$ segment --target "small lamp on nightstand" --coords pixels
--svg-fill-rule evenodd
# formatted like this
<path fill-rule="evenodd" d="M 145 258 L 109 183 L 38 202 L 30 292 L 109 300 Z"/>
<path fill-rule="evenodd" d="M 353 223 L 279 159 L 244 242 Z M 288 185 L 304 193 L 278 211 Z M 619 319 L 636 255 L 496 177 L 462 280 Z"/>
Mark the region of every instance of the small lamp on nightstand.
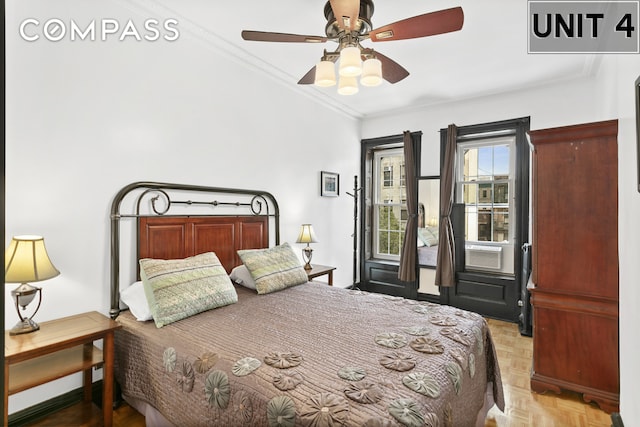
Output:
<path fill-rule="evenodd" d="M 10 335 L 15 335 L 33 332 L 39 329 L 39 325 L 32 320 L 39 308 L 42 298 L 41 289 L 26 282 L 35 282 L 50 279 L 60 274 L 50 260 L 45 247 L 43 237 L 39 236 L 24 235 L 14 237 L 5 253 L 5 283 L 22 283 L 11 292 L 20 321 L 10 331 Z M 38 305 L 30 318 L 22 315 L 19 308 L 25 309 L 35 297 L 39 293 Z"/>
<path fill-rule="evenodd" d="M 306 263 L 304 267 L 306 271 L 307 270 L 312 270 L 311 261 L 313 249 L 309 245 L 309 243 L 316 243 L 317 241 L 313 228 L 311 224 L 302 224 L 299 236 L 298 237 L 296 243 L 305 243 L 308 245 L 302 250 L 303 258 Z"/>

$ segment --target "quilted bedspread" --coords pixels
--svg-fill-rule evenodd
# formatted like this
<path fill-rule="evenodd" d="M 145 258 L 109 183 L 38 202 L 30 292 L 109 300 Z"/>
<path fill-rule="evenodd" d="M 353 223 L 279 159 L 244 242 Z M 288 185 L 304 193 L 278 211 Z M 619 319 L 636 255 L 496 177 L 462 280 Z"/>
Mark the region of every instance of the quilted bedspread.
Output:
<path fill-rule="evenodd" d="M 352 290 L 339 289 L 316 283 L 308 283 L 265 295 L 238 287 L 238 302 L 184 319 L 157 329 L 153 322 L 139 322 L 127 311 L 116 318 L 124 327 L 116 332 L 115 375 L 124 395 L 147 402 L 160 411 L 165 418 L 177 426 L 463 426 L 475 426 L 478 418 L 484 419 L 487 400 L 504 409 L 502 383 L 491 336 L 486 321 L 477 314 L 450 307 Z"/>

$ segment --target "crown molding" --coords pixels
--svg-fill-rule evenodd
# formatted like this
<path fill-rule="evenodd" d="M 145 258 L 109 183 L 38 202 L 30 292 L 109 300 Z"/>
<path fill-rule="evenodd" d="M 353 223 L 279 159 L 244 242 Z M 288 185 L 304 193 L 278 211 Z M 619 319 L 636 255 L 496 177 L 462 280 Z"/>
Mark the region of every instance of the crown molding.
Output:
<path fill-rule="evenodd" d="M 163 18 L 170 17 L 178 19 L 181 33 L 190 36 L 196 43 L 210 51 L 223 55 L 228 59 L 261 75 L 269 78 L 275 83 L 286 89 L 301 95 L 320 105 L 340 114 L 350 119 L 358 121 L 362 120 L 363 115 L 344 104 L 337 101 L 312 85 L 293 85 L 291 81 L 297 81 L 296 77 L 254 56 L 237 44 L 233 43 L 211 30 L 203 27 L 174 9 L 168 7 L 158 1 L 146 0 L 115 0 L 122 6 L 138 15 L 147 17 L 151 15 L 157 18 Z"/>

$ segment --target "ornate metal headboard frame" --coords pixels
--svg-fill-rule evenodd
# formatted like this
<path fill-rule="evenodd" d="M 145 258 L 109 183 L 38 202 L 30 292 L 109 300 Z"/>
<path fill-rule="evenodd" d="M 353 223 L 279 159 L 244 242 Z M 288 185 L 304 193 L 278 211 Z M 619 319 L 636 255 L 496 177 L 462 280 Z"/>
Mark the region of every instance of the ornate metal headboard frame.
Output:
<path fill-rule="evenodd" d="M 188 206 L 209 206 L 213 208 L 223 206 L 242 209 L 241 213 L 269 217 L 274 219 L 273 231 L 276 245 L 280 243 L 279 216 L 279 208 L 276 200 L 273 195 L 265 191 L 202 186 L 155 182 L 134 182 L 122 188 L 116 195 L 111 206 L 111 250 L 110 283 L 111 303 L 110 316 L 115 319 L 120 313 L 119 277 L 120 273 L 120 220 L 127 218 L 136 218 L 152 216 L 171 216 L 170 211 L 172 206 L 179 205 Z M 178 200 L 171 199 L 171 192 L 190 193 L 211 197 L 220 197 L 224 195 L 230 198 L 244 196 L 249 202 L 217 200 L 204 201 Z M 141 191 L 136 200 L 134 213 L 120 213 L 120 206 L 123 200 L 131 193 Z M 141 215 L 141 204 L 146 197 L 151 202 L 151 212 Z M 158 208 L 156 204 L 162 196 L 166 205 L 164 209 Z M 182 213 L 179 215 L 200 216 L 215 216 L 215 214 L 198 214 L 194 215 Z"/>

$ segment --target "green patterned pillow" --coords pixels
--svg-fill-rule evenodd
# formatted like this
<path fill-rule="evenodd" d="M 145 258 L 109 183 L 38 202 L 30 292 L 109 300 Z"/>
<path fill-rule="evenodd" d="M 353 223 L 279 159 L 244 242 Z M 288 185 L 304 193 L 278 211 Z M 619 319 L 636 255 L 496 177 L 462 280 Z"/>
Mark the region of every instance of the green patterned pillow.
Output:
<path fill-rule="evenodd" d="M 139 261 L 141 269 L 141 276 L 145 292 L 155 323 L 158 328 L 207 310 L 235 303 L 238 299 L 237 294 L 224 268 L 213 251 L 187 258 L 166 260 L 154 259 L 143 259 Z"/>
<path fill-rule="evenodd" d="M 272 248 L 266 249 L 241 250 L 237 251 L 243 263 L 248 269 L 256 284 L 256 289 L 259 294 L 266 294 L 304 283 L 308 281 L 308 277 L 299 260 L 288 243 L 283 244 Z"/>

